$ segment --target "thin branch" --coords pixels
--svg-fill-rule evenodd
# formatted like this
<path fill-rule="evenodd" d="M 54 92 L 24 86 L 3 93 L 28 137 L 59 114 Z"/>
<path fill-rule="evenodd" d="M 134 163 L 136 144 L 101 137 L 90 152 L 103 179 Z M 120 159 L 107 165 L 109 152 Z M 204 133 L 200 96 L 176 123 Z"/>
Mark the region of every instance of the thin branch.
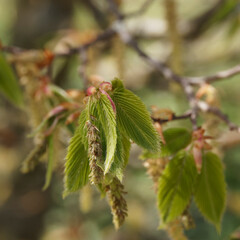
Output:
<path fill-rule="evenodd" d="M 200 85 L 204 83 L 210 83 L 224 79 L 234 76 L 238 74 L 240 74 L 240 64 L 238 65 L 237 65 L 232 68 L 228 69 L 224 71 L 221 71 L 213 75 L 200 77 L 186 77 L 186 80 L 193 85 Z"/>
<path fill-rule="evenodd" d="M 94 45 L 100 42 L 105 41 L 113 37 L 117 33 L 119 34 L 124 42 L 131 47 L 137 52 L 139 56 L 143 58 L 146 62 L 157 70 L 167 79 L 173 80 L 179 83 L 183 81 L 187 82 L 192 85 L 200 85 L 204 83 L 210 83 L 221 80 L 240 74 L 240 64 L 233 67 L 224 71 L 220 71 L 213 75 L 207 76 L 196 77 L 180 76 L 176 74 L 168 67 L 163 63 L 158 62 L 148 56 L 139 46 L 133 39 L 126 29 L 126 28 L 119 19 L 118 21 L 114 23 L 111 27 L 106 30 L 98 35 L 93 39 L 85 44 L 78 47 L 69 49 L 69 51 L 65 53 L 60 53 L 55 55 L 55 57 L 68 57 L 69 55 L 73 55 L 77 54 L 83 50 L 85 50 Z M 23 52 L 32 51 L 14 46 L 3 46 L 1 49 L 2 51 L 14 54 L 18 54 Z"/>
<path fill-rule="evenodd" d="M 84 44 L 74 48 L 70 48 L 69 51 L 68 51 L 64 53 L 59 53 L 55 54 L 55 57 L 68 57 L 68 56 L 77 54 L 83 50 L 85 50 L 99 42 L 105 41 L 113 37 L 116 33 L 113 28 L 108 28 L 108 29 L 97 35 L 95 38 L 88 42 Z M 14 54 L 23 53 L 21 52 L 33 51 L 31 50 L 25 49 L 14 46 L 2 46 L 1 48 L 0 46 L 0 51 L 6 52 Z"/>
<path fill-rule="evenodd" d="M 152 120 L 155 122 L 157 122 L 161 124 L 172 121 L 179 120 L 183 120 L 192 118 L 191 117 L 191 113 L 192 115 L 191 111 L 186 112 L 185 114 L 177 116 L 174 113 L 171 117 L 171 118 L 168 119 L 164 118 L 156 118 L 152 117 Z"/>
<path fill-rule="evenodd" d="M 198 108 L 203 112 L 210 113 L 216 116 L 228 125 L 230 131 L 236 131 L 240 132 L 240 127 L 238 126 L 234 123 L 230 121 L 227 115 L 222 112 L 219 108 L 208 105 L 206 102 L 200 101 L 198 103 Z"/>

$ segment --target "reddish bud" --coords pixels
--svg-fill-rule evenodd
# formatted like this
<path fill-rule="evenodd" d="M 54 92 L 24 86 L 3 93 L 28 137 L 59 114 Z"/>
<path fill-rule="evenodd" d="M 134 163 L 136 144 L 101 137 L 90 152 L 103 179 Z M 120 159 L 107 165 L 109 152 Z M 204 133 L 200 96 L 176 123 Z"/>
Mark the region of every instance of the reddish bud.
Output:
<path fill-rule="evenodd" d="M 92 86 L 90 86 L 86 91 L 87 95 L 90 96 L 96 93 L 96 88 Z"/>
<path fill-rule="evenodd" d="M 99 86 L 99 88 L 105 91 L 111 91 L 112 89 L 112 84 L 109 82 L 102 82 Z"/>

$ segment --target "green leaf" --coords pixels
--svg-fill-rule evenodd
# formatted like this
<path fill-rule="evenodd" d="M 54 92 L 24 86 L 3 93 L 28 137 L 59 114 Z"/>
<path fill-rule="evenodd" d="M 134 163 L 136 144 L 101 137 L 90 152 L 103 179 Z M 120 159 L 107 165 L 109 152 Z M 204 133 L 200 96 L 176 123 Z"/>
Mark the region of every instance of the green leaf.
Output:
<path fill-rule="evenodd" d="M 0 54 L 0 90 L 11 102 L 20 107 L 23 106 L 23 99 L 21 91 L 14 74 L 10 66 L 5 59 L 3 55 L 4 54 Z"/>
<path fill-rule="evenodd" d="M 65 166 L 65 187 L 64 196 L 65 196 L 70 192 L 74 192 L 78 190 L 84 186 L 88 182 L 89 168 L 88 154 L 86 149 L 83 143 L 84 139 L 86 139 L 86 136 L 84 136 L 86 127 L 84 127 L 86 122 L 87 111 L 84 110 L 81 114 L 80 117 L 80 121 L 79 119 L 80 124 L 70 142 L 68 149 Z"/>
<path fill-rule="evenodd" d="M 123 149 L 123 155 L 124 165 L 124 169 L 127 166 L 129 158 L 131 146 L 131 143 L 129 138 L 123 134 L 121 134 Z"/>
<path fill-rule="evenodd" d="M 197 171 L 195 166 L 193 157 L 185 152 L 180 152 L 171 160 L 165 169 L 162 176 L 161 176 L 159 181 L 158 196 L 158 206 L 160 211 L 161 217 L 164 223 L 167 223 L 175 219 L 182 214 L 185 209 L 189 203 L 193 192 L 194 183 L 197 176 Z"/>
<path fill-rule="evenodd" d="M 119 130 L 117 130 L 117 142 L 116 149 L 115 153 L 114 160 L 111 167 L 110 172 L 111 173 L 115 176 L 121 181 L 122 181 L 123 176 L 123 172 L 128 162 L 129 155 L 130 151 L 131 144 L 129 138 L 128 138 L 122 134 L 121 134 Z"/>
<path fill-rule="evenodd" d="M 98 115 L 97 117 L 101 124 L 105 135 L 106 143 L 106 156 L 104 164 L 105 169 L 104 170 L 104 174 L 106 174 L 110 169 L 114 159 L 114 156 L 117 142 L 116 121 L 115 113 L 114 112 L 111 104 L 107 96 L 102 94 L 100 98 L 101 99 L 98 99 L 96 103 L 96 107 Z"/>
<path fill-rule="evenodd" d="M 137 144 L 142 147 L 151 151 L 158 151 L 160 147 L 160 139 L 158 134 L 153 126 L 150 116 L 145 106 L 139 97 L 138 97 L 129 90 L 120 88 L 116 88 L 112 94 L 112 98 L 116 106 L 117 114 L 117 121 L 120 128 L 125 134 Z"/>
<path fill-rule="evenodd" d="M 164 140 L 165 138 L 166 144 L 164 145 L 162 145 L 162 154 L 165 155 L 173 154 L 186 147 L 190 144 L 192 138 L 191 134 L 187 129 L 183 128 L 169 128 L 163 132 Z"/>
<path fill-rule="evenodd" d="M 123 83 L 120 79 L 116 78 L 110 83 L 112 83 L 112 87 L 114 91 L 116 89 L 120 90 L 124 90 L 125 89 Z"/>
<path fill-rule="evenodd" d="M 224 179 L 223 168 L 221 161 L 217 155 L 211 152 L 209 152 L 203 155 L 203 163 L 201 173 L 198 178 L 197 182 L 197 186 L 195 194 L 195 201 L 199 209 L 203 215 L 207 219 L 215 225 L 218 231 L 220 231 L 220 225 L 225 206 L 226 194 L 226 184 Z"/>
<path fill-rule="evenodd" d="M 48 141 L 48 161 L 46 177 L 45 184 L 43 188 L 43 190 L 46 190 L 49 186 L 51 181 L 53 168 L 54 151 L 53 140 L 53 136 L 51 136 L 53 135 L 49 136 Z"/>

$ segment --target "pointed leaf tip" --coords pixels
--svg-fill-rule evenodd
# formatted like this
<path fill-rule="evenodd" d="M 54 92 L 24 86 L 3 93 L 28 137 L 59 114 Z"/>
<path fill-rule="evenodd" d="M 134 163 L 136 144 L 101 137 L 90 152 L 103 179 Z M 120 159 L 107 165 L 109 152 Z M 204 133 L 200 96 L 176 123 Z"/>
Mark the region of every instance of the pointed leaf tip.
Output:
<path fill-rule="evenodd" d="M 147 111 L 146 107 L 140 99 L 140 98 L 130 91 L 121 87 L 119 88 L 117 87 L 111 96 L 116 106 L 117 116 L 117 121 L 120 128 L 125 134 L 137 144 L 142 147 L 151 151 L 155 152 L 159 151 L 160 147 L 160 138 L 152 123 L 149 112 Z M 118 81 L 115 85 L 113 82 L 113 86 L 117 85 Z"/>

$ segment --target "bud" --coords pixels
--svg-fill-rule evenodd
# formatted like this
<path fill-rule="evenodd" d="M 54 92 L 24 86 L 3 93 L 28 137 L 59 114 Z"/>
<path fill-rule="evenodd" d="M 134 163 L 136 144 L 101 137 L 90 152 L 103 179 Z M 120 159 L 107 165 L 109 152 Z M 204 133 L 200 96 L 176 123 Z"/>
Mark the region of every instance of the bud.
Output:
<path fill-rule="evenodd" d="M 92 86 L 91 86 L 86 90 L 87 96 L 90 96 L 96 93 L 96 88 Z"/>
<path fill-rule="evenodd" d="M 111 91 L 112 89 L 112 84 L 109 82 L 102 82 L 99 86 L 99 88 L 105 91 Z"/>

